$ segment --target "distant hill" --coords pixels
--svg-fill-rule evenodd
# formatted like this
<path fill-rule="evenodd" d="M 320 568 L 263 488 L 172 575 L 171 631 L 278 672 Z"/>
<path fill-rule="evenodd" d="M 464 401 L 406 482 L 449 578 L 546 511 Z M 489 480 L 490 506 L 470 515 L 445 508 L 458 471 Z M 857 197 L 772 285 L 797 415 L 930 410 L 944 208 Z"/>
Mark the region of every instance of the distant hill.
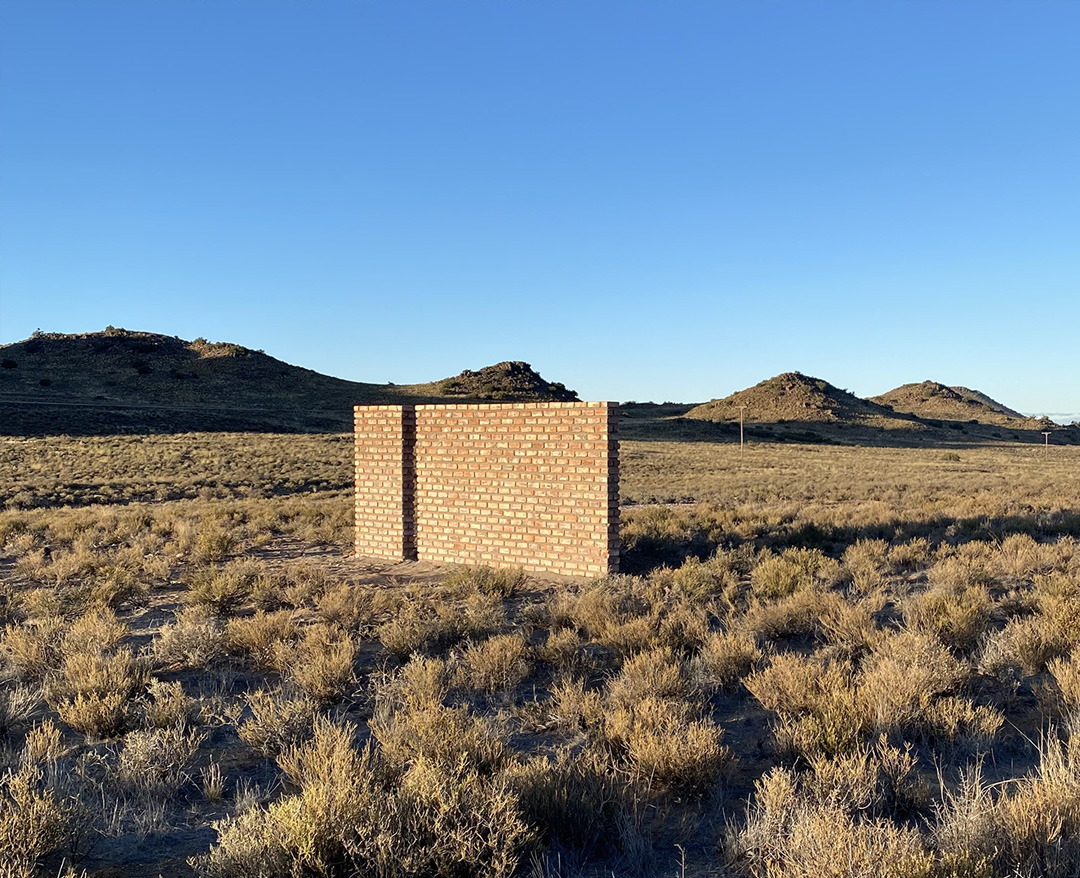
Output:
<path fill-rule="evenodd" d="M 0 433 L 11 435 L 29 434 L 217 430 L 290 430 L 343 431 L 351 429 L 354 404 L 393 404 L 476 400 L 516 401 L 575 400 L 578 396 L 562 384 L 548 382 L 524 362 L 505 362 L 430 383 L 410 385 L 376 384 L 346 381 L 283 362 L 265 353 L 227 342 L 188 341 L 175 337 L 110 328 L 102 332 L 78 334 L 37 333 L 29 339 L 0 347 Z"/>
<path fill-rule="evenodd" d="M 688 418 L 716 421 L 738 420 L 743 409 L 747 420 L 758 423 L 806 422 L 825 424 L 848 423 L 880 427 L 911 427 L 911 421 L 874 402 L 862 399 L 823 380 L 797 372 L 787 372 L 761 382 L 749 388 L 695 407 L 686 414 Z"/>
<path fill-rule="evenodd" d="M 626 434 L 635 438 L 663 437 L 686 440 L 738 441 L 740 414 L 744 415 L 745 435 L 754 441 L 815 442 L 872 445 L 930 445 L 951 446 L 958 443 L 1013 441 L 1042 444 L 1041 430 L 1055 431 L 1053 443 L 1080 444 L 1080 427 L 1062 427 L 1045 418 L 1026 418 L 978 392 L 959 387 L 951 388 L 932 382 L 908 385 L 872 399 L 862 399 L 822 379 L 796 372 L 786 372 L 728 396 L 689 408 L 683 414 L 631 409 Z"/>
<path fill-rule="evenodd" d="M 870 399 L 874 402 L 901 412 L 913 414 L 921 418 L 954 421 L 972 421 L 1004 427 L 1023 429 L 1042 429 L 1044 419 L 1029 418 L 1018 412 L 1005 406 L 983 393 L 960 386 L 949 386 L 929 380 L 920 383 L 906 384 Z"/>

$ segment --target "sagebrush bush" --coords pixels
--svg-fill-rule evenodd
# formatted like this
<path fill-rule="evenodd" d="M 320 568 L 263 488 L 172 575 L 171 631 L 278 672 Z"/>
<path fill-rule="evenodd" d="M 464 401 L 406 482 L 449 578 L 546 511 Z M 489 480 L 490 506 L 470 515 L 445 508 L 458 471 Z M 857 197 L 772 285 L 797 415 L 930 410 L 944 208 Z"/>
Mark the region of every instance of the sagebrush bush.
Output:
<path fill-rule="evenodd" d="M 665 698 L 686 698 L 692 693 L 692 687 L 686 669 L 670 648 L 662 647 L 632 656 L 624 664 L 619 674 L 608 686 L 608 700 L 614 708 L 631 707 L 648 697 Z"/>
<path fill-rule="evenodd" d="M 197 714 L 194 700 L 184 693 L 182 684 L 177 681 L 169 683 L 154 679 L 150 679 L 147 689 L 147 697 L 143 702 L 142 707 L 145 723 L 150 728 L 164 729 L 192 722 Z"/>
<path fill-rule="evenodd" d="M 39 688 L 20 685 L 0 688 L 0 741 L 6 735 L 16 731 L 27 725 L 33 718 L 40 704 L 42 695 Z"/>
<path fill-rule="evenodd" d="M 9 769 L 0 776 L 0 874 L 14 878 L 32 878 L 41 859 L 62 847 L 72 834 L 74 812 L 47 783 L 40 769 L 31 762 L 25 762 L 17 769 Z"/>
<path fill-rule="evenodd" d="M 130 732 L 124 736 L 122 747 L 116 755 L 113 780 L 122 792 L 146 798 L 170 798 L 192 779 L 187 771 L 202 739 L 202 734 L 180 723 L 172 727 Z"/>
<path fill-rule="evenodd" d="M 1080 650 L 1075 650 L 1069 658 L 1059 658 L 1049 662 L 1048 669 L 1056 684 L 1063 712 L 1080 714 Z"/>
<path fill-rule="evenodd" d="M 322 620 L 352 632 L 366 632 L 374 620 L 376 613 L 376 606 L 370 593 L 359 587 L 348 584 L 343 584 L 328 590 L 319 597 L 316 606 L 317 613 Z"/>
<path fill-rule="evenodd" d="M 483 772 L 490 772 L 502 765 L 509 756 L 504 733 L 488 719 L 475 715 L 466 707 L 447 707 L 442 702 L 447 690 L 449 673 L 441 659 L 415 659 L 377 688 L 374 715 L 368 724 L 387 760 L 397 766 L 415 765 L 419 759 L 449 765 L 466 765 Z"/>
<path fill-rule="evenodd" d="M 951 693 L 969 677 L 970 669 L 954 657 L 936 638 L 915 632 L 902 632 L 881 641 L 872 655 L 866 659 L 861 670 L 859 699 L 869 728 L 887 732 L 924 727 L 927 710 L 938 697 Z"/>
<path fill-rule="evenodd" d="M 178 614 L 174 623 L 162 626 L 152 644 L 152 657 L 159 668 L 205 668 L 214 664 L 223 656 L 227 646 L 224 626 L 214 612 L 208 608 L 196 606 L 182 609 Z"/>
<path fill-rule="evenodd" d="M 21 624 L 9 625 L 4 631 L 0 646 L 5 662 L 17 678 L 28 683 L 39 683 L 61 666 L 63 659 L 63 640 L 68 624 L 58 616 L 51 616 Z"/>
<path fill-rule="evenodd" d="M 524 572 L 519 568 L 494 568 L 486 566 L 477 567 L 461 567 L 451 573 L 444 583 L 444 588 L 453 593 L 467 594 L 475 592 L 509 598 L 527 581 Z"/>
<path fill-rule="evenodd" d="M 294 620 L 294 611 L 286 610 L 267 612 L 259 610 L 253 616 L 229 619 L 226 628 L 226 640 L 230 651 L 242 655 L 256 668 L 280 670 L 281 647 L 294 642 L 300 637 L 300 631 Z"/>
<path fill-rule="evenodd" d="M 239 559 L 220 566 L 212 564 L 194 569 L 184 580 L 188 590 L 184 599 L 192 606 L 209 608 L 219 615 L 229 615 L 250 599 L 254 584 L 261 574 L 260 566 L 248 560 Z"/>
<path fill-rule="evenodd" d="M 773 640 L 791 637 L 805 637 L 821 632 L 823 617 L 831 606 L 824 593 L 815 589 L 804 589 L 776 601 L 752 600 L 741 618 L 734 620 L 732 624 L 753 635 Z"/>
<path fill-rule="evenodd" d="M 851 751 L 868 731 L 868 717 L 863 709 L 854 683 L 852 666 L 844 661 L 823 662 L 788 653 L 775 655 L 768 666 L 746 678 L 743 683 L 764 707 L 779 714 L 776 736 L 783 749 L 808 758 L 824 755 L 833 756 Z"/>
<path fill-rule="evenodd" d="M 960 589 L 944 586 L 934 587 L 922 593 L 913 595 L 903 601 L 903 615 L 907 626 L 911 629 L 934 635 L 946 646 L 959 653 L 970 653 L 985 634 L 990 620 L 993 604 L 988 590 L 982 585 L 972 585 Z"/>
<path fill-rule="evenodd" d="M 237 731 L 241 740 L 265 756 L 275 757 L 310 734 L 317 714 L 317 704 L 309 698 L 291 696 L 279 691 L 257 691 L 248 696 L 246 703 L 252 715 L 239 724 Z"/>
<path fill-rule="evenodd" d="M 707 717 L 702 717 L 699 706 L 683 700 L 646 696 L 632 705 L 616 706 L 605 713 L 602 731 L 604 742 L 626 766 L 632 778 L 651 789 L 707 792 L 717 783 L 731 763 L 730 751 L 722 745 L 723 729 Z"/>
<path fill-rule="evenodd" d="M 1040 745 L 1040 761 L 1036 772 L 1021 779 L 1007 791 L 996 791 L 983 778 L 978 764 L 970 771 L 956 793 L 947 794 L 935 828 L 935 844 L 946 854 L 966 854 L 978 857 L 992 865 L 992 875 L 1036 875 L 1042 878 L 1069 878 L 1080 873 L 1080 745 L 1075 736 L 1063 742 L 1050 733 Z"/>
<path fill-rule="evenodd" d="M 461 657 L 461 663 L 458 676 L 460 686 L 477 693 L 492 694 L 514 687 L 529 674 L 530 667 L 524 639 L 518 634 L 497 636 L 476 644 L 470 644 Z"/>
<path fill-rule="evenodd" d="M 302 638 L 294 644 L 279 643 L 277 648 L 276 665 L 287 672 L 288 676 L 305 695 L 322 704 L 339 701 L 351 691 L 356 680 L 354 665 L 357 649 L 356 643 L 352 636 L 333 627 L 321 623 L 305 628 Z"/>
<path fill-rule="evenodd" d="M 522 818 L 539 838 L 548 844 L 572 850 L 588 850 L 602 853 L 614 851 L 618 846 L 621 817 L 627 804 L 622 786 L 610 771 L 607 762 L 594 750 L 573 751 L 564 747 L 552 756 L 542 756 L 509 766 L 504 776 L 518 800 Z"/>
<path fill-rule="evenodd" d="M 752 636 L 739 630 L 711 634 L 703 643 L 693 663 L 693 676 L 696 683 L 706 689 L 715 691 L 731 689 L 756 666 L 763 654 Z"/>
<path fill-rule="evenodd" d="M 218 824 L 218 841 L 208 854 L 192 862 L 203 876 L 231 876 L 298 874 L 335 874 L 344 867 L 347 873 L 377 876 L 468 875 L 509 878 L 534 837 L 520 815 L 516 797 L 504 781 L 484 777 L 468 766 L 432 762 L 422 758 L 404 771 L 387 763 L 373 746 L 357 752 L 352 743 L 354 728 L 319 722 L 310 741 L 286 752 L 281 758 L 282 769 L 299 792 L 273 803 L 267 811 L 254 809 Z"/>
<path fill-rule="evenodd" d="M 96 652 L 73 652 L 66 657 L 58 678 L 52 680 L 47 688 L 47 697 L 51 706 L 58 712 L 63 721 L 74 729 L 90 736 L 111 737 L 122 732 L 128 721 L 128 707 L 130 699 L 145 683 L 146 671 L 142 662 L 136 660 L 129 649 L 123 647 L 112 654 Z"/>
<path fill-rule="evenodd" d="M 797 777 L 786 769 L 775 769 L 756 783 L 754 801 L 744 827 L 729 836 L 729 851 L 742 870 L 755 878 L 852 878 L 856 876 L 887 878 L 932 878 L 950 873 L 937 871 L 934 860 L 916 829 L 900 826 L 887 819 L 866 817 L 854 812 L 841 801 L 821 801 L 801 788 Z"/>
<path fill-rule="evenodd" d="M 842 575 L 840 564 L 817 549 L 788 548 L 780 556 L 763 556 L 751 572 L 751 584 L 753 592 L 760 599 L 773 600 L 790 596 L 795 592 L 820 586 L 828 587 L 840 581 Z"/>
<path fill-rule="evenodd" d="M 889 546 L 884 539 L 860 539 L 847 547 L 843 554 L 843 564 L 851 580 L 855 590 L 861 592 L 869 592 L 883 585 L 890 570 Z"/>

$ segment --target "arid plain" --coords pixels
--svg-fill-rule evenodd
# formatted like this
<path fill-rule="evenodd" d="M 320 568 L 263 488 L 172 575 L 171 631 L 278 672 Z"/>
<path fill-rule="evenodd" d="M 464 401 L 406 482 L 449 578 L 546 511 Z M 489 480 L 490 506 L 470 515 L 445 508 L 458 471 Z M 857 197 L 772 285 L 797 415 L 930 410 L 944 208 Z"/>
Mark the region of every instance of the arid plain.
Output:
<path fill-rule="evenodd" d="M 344 433 L 217 432 L 63 435 L 40 432 L 0 437 L 0 674 L 0 875 L 640 875 L 821 876 L 1076 876 L 1080 866 L 1080 446 L 1050 445 L 1027 424 L 929 428 L 900 423 L 884 442 L 866 444 L 861 429 L 822 422 L 753 424 L 741 448 L 737 423 L 685 417 L 690 407 L 625 405 L 622 446 L 623 574 L 595 581 L 352 558 L 352 443 Z"/>

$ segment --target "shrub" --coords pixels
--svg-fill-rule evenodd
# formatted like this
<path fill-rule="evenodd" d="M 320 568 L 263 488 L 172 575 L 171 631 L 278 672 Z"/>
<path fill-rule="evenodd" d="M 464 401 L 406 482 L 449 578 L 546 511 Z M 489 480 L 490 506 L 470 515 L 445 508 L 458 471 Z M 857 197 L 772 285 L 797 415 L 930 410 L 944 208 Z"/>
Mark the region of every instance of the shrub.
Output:
<path fill-rule="evenodd" d="M 745 871 L 755 878 L 848 878 L 873 875 L 882 878 L 935 878 L 935 863 L 916 830 L 899 826 L 885 819 L 867 819 L 849 811 L 840 803 L 815 801 L 813 796 L 802 790 L 795 776 L 785 769 L 775 769 L 755 783 L 755 797 L 744 828 L 729 835 L 729 850 Z"/>
<path fill-rule="evenodd" d="M 830 605 L 822 592 L 808 589 L 797 592 L 779 600 L 764 602 L 753 600 L 748 607 L 745 614 L 737 624 L 746 632 L 772 640 L 788 637 L 808 636 L 820 631 L 822 626 L 822 617 Z"/>
<path fill-rule="evenodd" d="M 586 730 L 594 727 L 600 722 L 603 712 L 602 700 L 598 692 L 587 690 L 584 681 L 580 679 L 565 679 L 554 685 L 552 691 L 552 697 L 549 703 L 549 714 L 557 725 L 568 730 Z"/>
<path fill-rule="evenodd" d="M 128 649 L 122 649 L 111 655 L 89 652 L 71 653 L 65 660 L 59 678 L 50 685 L 47 698 L 64 722 L 78 731 L 97 737 L 109 737 L 123 732 L 127 719 L 127 703 L 136 690 L 144 684 L 145 670 Z"/>
<path fill-rule="evenodd" d="M 871 651 L 880 642 L 882 634 L 875 621 L 875 616 L 883 607 L 885 599 L 878 591 L 852 602 L 835 593 L 829 593 L 823 596 L 820 623 L 824 639 L 835 647 L 840 655 L 850 658 L 858 658 Z"/>
<path fill-rule="evenodd" d="M 845 549 L 843 556 L 843 563 L 851 577 L 854 588 L 861 592 L 868 592 L 884 584 L 885 576 L 890 567 L 888 544 L 883 540 L 860 539 Z"/>
<path fill-rule="evenodd" d="M 441 703 L 446 691 L 447 671 L 445 663 L 436 659 L 415 659 L 377 688 L 374 715 L 368 724 L 388 761 L 395 766 L 411 766 L 423 759 L 442 765 L 467 765 L 479 771 L 490 772 L 503 764 L 508 755 L 503 735 L 488 720 L 475 716 L 465 707 L 447 707 Z"/>
<path fill-rule="evenodd" d="M 144 702 L 143 710 L 146 723 L 151 728 L 165 729 L 188 723 L 194 717 L 195 711 L 192 699 L 185 695 L 181 683 L 177 682 L 166 683 L 153 678 L 148 685 L 149 699 Z"/>
<path fill-rule="evenodd" d="M 524 572 L 519 568 L 494 568 L 486 566 L 460 567 L 449 575 L 444 584 L 449 591 L 462 594 L 469 594 L 475 592 L 503 597 L 510 597 L 527 581 Z"/>
<path fill-rule="evenodd" d="M 888 561 L 891 568 L 894 572 L 909 572 L 920 569 L 929 562 L 931 553 L 929 543 L 925 537 L 917 537 L 891 547 L 888 552 Z"/>
<path fill-rule="evenodd" d="M 337 625 L 344 629 L 356 632 L 366 628 L 372 623 L 375 613 L 371 595 L 362 588 L 348 584 L 342 584 L 336 588 L 328 590 L 318 599 L 316 608 L 319 616 L 325 622 Z"/>
<path fill-rule="evenodd" d="M 63 640 L 63 649 L 66 654 L 77 652 L 110 651 L 118 647 L 128 632 L 127 626 L 119 622 L 114 612 L 109 609 L 99 609 L 81 616 L 71 624 Z"/>
<path fill-rule="evenodd" d="M 1080 650 L 1076 650 L 1069 659 L 1060 658 L 1050 662 L 1048 669 L 1056 683 L 1061 704 L 1065 712 L 1074 712 L 1080 714 Z"/>
<path fill-rule="evenodd" d="M 462 656 L 458 675 L 461 685 L 473 692 L 490 694 L 516 686 L 529 672 L 525 641 L 519 634 L 494 637 L 468 647 Z"/>
<path fill-rule="evenodd" d="M 196 606 L 183 609 L 178 613 L 175 623 L 163 626 L 153 641 L 151 649 L 154 660 L 159 668 L 204 668 L 210 666 L 223 655 L 226 645 L 225 634 L 221 622 L 209 608 Z"/>
<path fill-rule="evenodd" d="M 199 562 L 217 562 L 224 561 L 235 549 L 237 544 L 236 537 L 219 522 L 207 522 L 202 525 L 197 532 L 194 545 L 194 559 Z"/>
<path fill-rule="evenodd" d="M 17 625 L 10 625 L 5 629 L 0 648 L 8 666 L 13 670 L 17 678 L 26 682 L 40 683 L 52 672 L 58 669 L 62 662 L 62 644 L 67 625 L 61 618 L 55 616 Z"/>
<path fill-rule="evenodd" d="M 966 666 L 953 657 L 943 645 L 932 637 L 912 632 L 904 632 L 883 640 L 863 665 L 860 682 L 860 701 L 870 728 L 885 732 L 922 727 L 925 722 L 927 710 L 936 698 L 952 691 L 965 680 L 969 672 Z"/>
<path fill-rule="evenodd" d="M 1034 774 L 1021 779 L 1009 792 L 996 795 L 982 777 L 978 764 L 966 776 L 958 791 L 947 795 L 935 831 L 936 846 L 945 854 L 969 853 L 990 863 L 994 875 L 1037 875 L 1041 878 L 1066 878 L 1080 874 L 1080 745 L 1075 737 L 1064 743 L 1049 734 L 1041 744 L 1039 766 Z"/>
<path fill-rule="evenodd" d="M 798 591 L 823 585 L 831 586 L 840 580 L 840 566 L 836 561 L 827 557 L 819 549 L 788 548 L 779 556 L 768 556 L 761 559 L 750 575 L 753 593 L 760 598 L 771 600 L 787 597 Z"/>
<path fill-rule="evenodd" d="M 251 712 L 251 717 L 240 724 L 237 730 L 241 740 L 265 756 L 275 757 L 311 733 L 318 708 L 315 702 L 307 698 L 290 697 L 281 692 L 258 691 L 248 697 L 247 704 Z"/>
<path fill-rule="evenodd" d="M 342 867 L 352 874 L 387 876 L 424 875 L 468 875 L 510 878 L 532 837 L 519 812 L 515 796 L 504 782 L 488 779 L 465 765 L 445 765 L 422 760 L 403 772 L 390 765 L 370 746 L 358 754 L 351 744 L 353 729 L 319 722 L 311 741 L 287 752 L 281 759 L 282 768 L 299 791 L 271 805 L 268 811 L 252 810 L 218 824 L 218 843 L 208 854 L 191 862 L 201 874 L 211 876 L 242 876 L 292 874 L 332 874 Z"/>
<path fill-rule="evenodd" d="M 226 638 L 230 651 L 245 655 L 253 666 L 264 669 L 274 669 L 278 667 L 278 658 L 282 646 L 293 642 L 299 638 L 300 634 L 294 620 L 292 611 L 284 610 L 269 613 L 259 610 L 251 617 L 230 619 L 227 624 Z"/>
<path fill-rule="evenodd" d="M 41 701 L 41 694 L 40 689 L 22 686 L 0 688 L 0 741 L 7 734 L 24 726 L 30 722 L 36 712 Z"/>
<path fill-rule="evenodd" d="M 124 793 L 131 793 L 144 798 L 169 798 L 191 779 L 186 771 L 202 740 L 201 735 L 181 723 L 168 728 L 129 732 L 124 738 L 122 747 L 116 757 L 113 779 Z"/>
<path fill-rule="evenodd" d="M 210 608 L 219 615 L 223 616 L 232 613 L 251 597 L 253 585 L 260 573 L 259 566 L 242 559 L 219 566 L 213 564 L 198 568 L 185 578 L 188 591 L 185 597 L 186 602 L 193 606 Z"/>
<path fill-rule="evenodd" d="M 809 758 L 821 755 L 831 756 L 851 751 L 866 731 L 866 718 L 860 706 L 853 679 L 851 666 L 845 662 L 820 662 L 790 654 L 781 654 L 774 657 L 767 667 L 745 679 L 744 684 L 765 708 L 778 713 L 777 737 L 782 748 Z"/>
<path fill-rule="evenodd" d="M 0 867 L 5 875 L 29 877 L 34 874 L 40 860 L 61 847 L 69 837 L 73 827 L 73 813 L 46 784 L 41 769 L 30 763 L 25 763 L 16 770 L 10 769 L 0 777 Z"/>
<path fill-rule="evenodd" d="M 990 619 L 992 601 L 985 586 L 975 585 L 958 590 L 946 587 L 933 588 L 921 594 L 914 595 L 903 602 L 903 616 L 909 628 L 934 635 L 947 647 L 958 652 L 970 652 L 985 633 Z"/>
<path fill-rule="evenodd" d="M 724 731 L 709 718 L 698 718 L 699 710 L 686 701 L 646 697 L 631 706 L 615 707 L 604 719 L 603 734 L 605 742 L 626 765 L 633 779 L 660 790 L 674 789 L 690 792 L 704 792 L 712 788 L 729 765 L 731 758 L 728 749 L 720 744 Z"/>
<path fill-rule="evenodd" d="M 581 648 L 582 644 L 580 637 L 575 630 L 568 628 L 550 630 L 544 644 L 535 651 L 539 659 L 550 664 L 560 671 L 566 672 L 577 667 L 582 664 Z"/>
<path fill-rule="evenodd" d="M 1073 599 L 1050 596 L 1044 596 L 1039 599 L 1040 612 L 1033 617 L 1012 620 L 1000 631 L 992 633 L 987 639 L 979 660 L 982 672 L 998 676 L 1008 676 L 1010 667 L 1028 675 L 1040 673 L 1052 660 L 1067 655 L 1080 641 L 1080 603 Z"/>
<path fill-rule="evenodd" d="M 626 661 L 619 675 L 611 682 L 608 692 L 608 699 L 614 708 L 629 708 L 648 697 L 662 698 L 684 698 L 691 694 L 691 686 L 683 667 L 669 648 L 662 647 L 633 656 Z"/>
<path fill-rule="evenodd" d="M 294 645 L 279 644 L 277 662 L 279 666 L 287 670 L 289 676 L 306 695 L 320 703 L 329 703 L 339 701 L 349 692 L 355 681 L 354 665 L 357 649 L 355 641 L 348 635 L 323 625 L 314 625 L 305 630 L 302 639 Z"/>
<path fill-rule="evenodd" d="M 615 850 L 624 805 L 621 787 L 602 759 L 592 749 L 576 752 L 561 748 L 553 757 L 543 756 L 510 766 L 504 776 L 518 800 L 523 819 L 542 841 L 556 847 L 602 854 Z"/>
<path fill-rule="evenodd" d="M 749 673 L 761 658 L 762 653 L 752 637 L 744 632 L 731 631 L 710 635 L 704 642 L 693 663 L 693 676 L 696 683 L 704 688 L 714 690 L 729 690 L 745 676 Z"/>

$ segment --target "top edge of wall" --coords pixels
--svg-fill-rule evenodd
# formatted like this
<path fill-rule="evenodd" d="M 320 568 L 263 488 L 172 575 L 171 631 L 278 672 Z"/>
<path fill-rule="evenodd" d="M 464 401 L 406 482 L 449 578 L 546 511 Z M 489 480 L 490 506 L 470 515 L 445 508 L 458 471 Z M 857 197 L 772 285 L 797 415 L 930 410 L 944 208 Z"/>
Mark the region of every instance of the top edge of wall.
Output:
<path fill-rule="evenodd" d="M 619 407 L 620 403 L 613 401 L 582 401 L 580 402 L 543 402 L 521 403 L 472 403 L 450 404 L 358 405 L 354 407 L 354 411 L 399 411 L 407 409 L 431 411 L 429 410 L 513 410 L 603 408 Z"/>

